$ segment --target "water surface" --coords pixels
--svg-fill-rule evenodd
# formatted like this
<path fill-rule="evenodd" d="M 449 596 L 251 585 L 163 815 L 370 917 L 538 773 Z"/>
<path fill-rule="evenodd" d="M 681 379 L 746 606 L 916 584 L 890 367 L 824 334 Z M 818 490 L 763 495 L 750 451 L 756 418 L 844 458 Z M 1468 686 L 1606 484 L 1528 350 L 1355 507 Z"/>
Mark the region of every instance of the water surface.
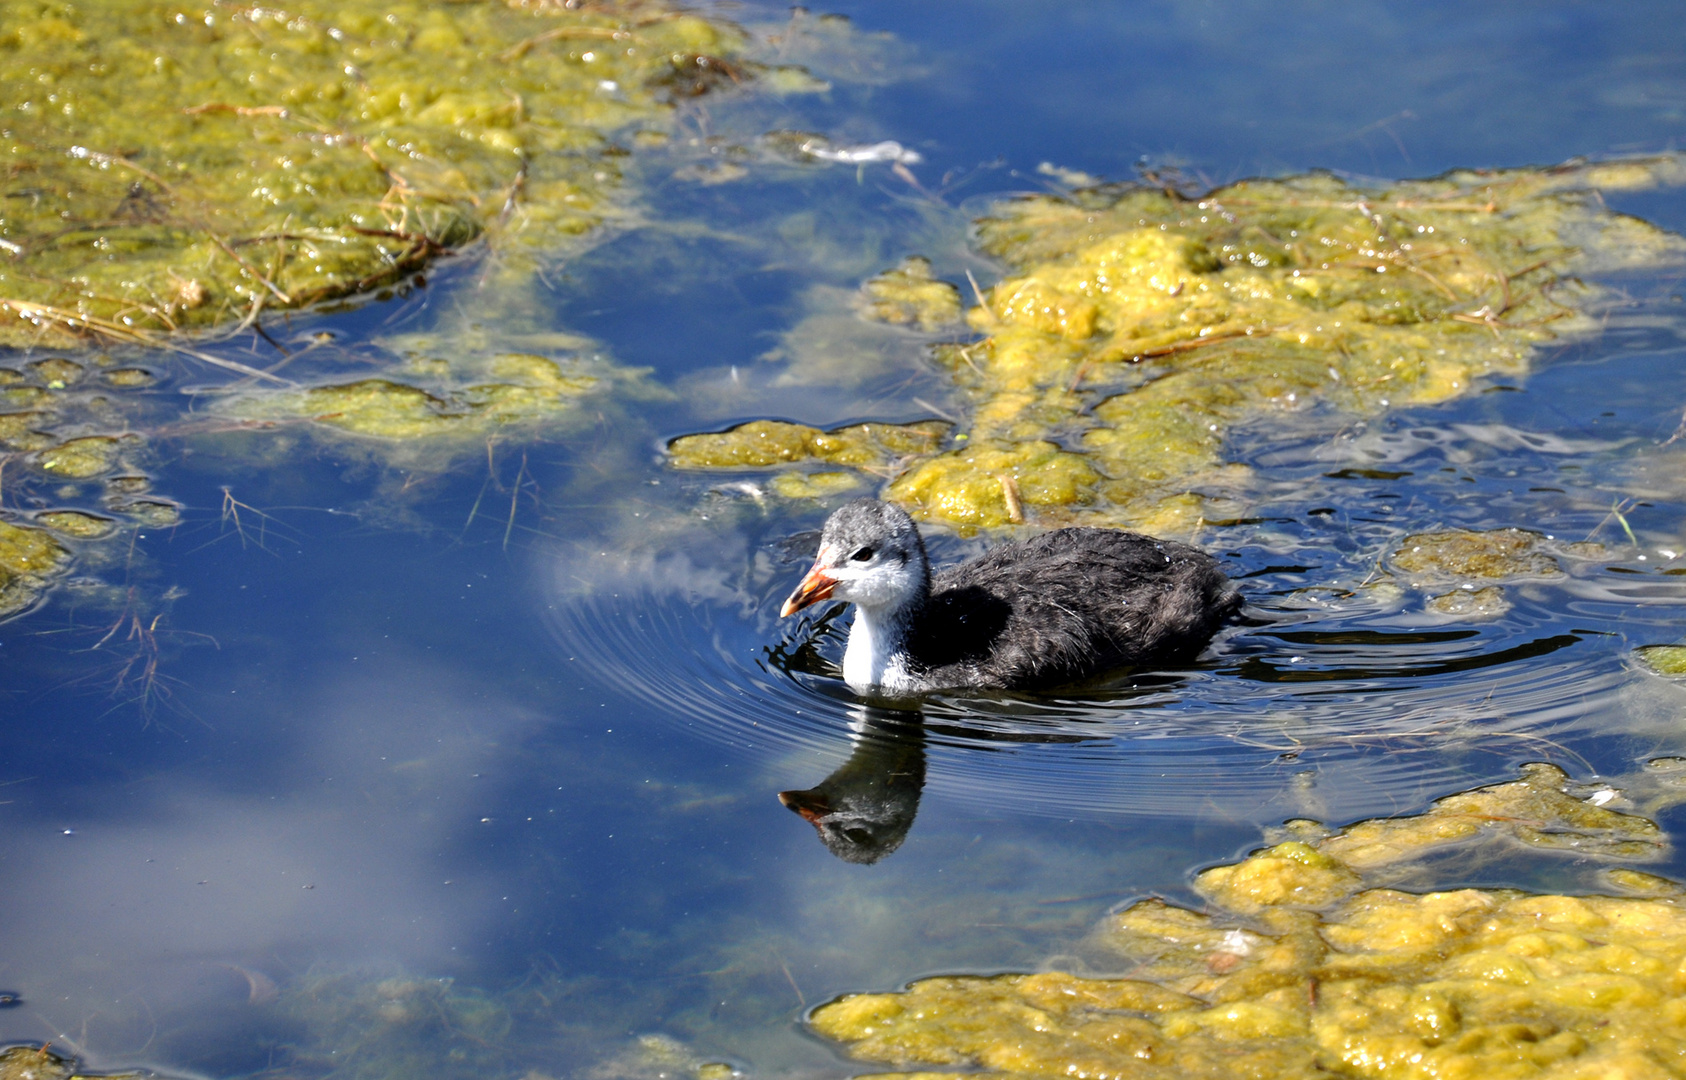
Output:
<path fill-rule="evenodd" d="M 869 75 L 839 71 L 827 96 L 699 101 L 681 130 L 744 140 L 776 127 L 917 147 L 924 195 L 885 169 L 757 163 L 743 180 L 709 187 L 673 174 L 695 160 L 684 139 L 631 165 L 649 192 L 646 220 L 573 261 L 540 294 L 550 318 L 666 388 L 579 429 L 405 467 L 336 438 L 248 432 L 154 435 L 153 484 L 187 506 L 180 527 L 140 531 L 119 561 L 84 572 L 135 591 L 156 645 L 157 683 L 135 683 L 150 654 L 112 600 L 70 587 L 0 629 L 6 672 L 0 754 L 0 984 L 24 1002 L 0 1013 L 0 1039 L 51 1041 L 103 1067 L 134 1065 L 219 1076 L 398 1075 L 405 1061 L 498 1075 L 655 1072 L 633 1038 L 656 1033 L 759 1074 L 851 1069 L 798 1027 L 802 1010 L 845 990 L 891 988 L 927 972 L 1025 970 L 1067 961 L 1102 911 L 1147 892 L 1186 898 L 1190 872 L 1243 852 L 1283 818 L 1398 814 L 1544 759 L 1583 779 L 1632 773 L 1645 758 L 1686 753 L 1676 688 L 1635 668 L 1633 646 L 1676 640 L 1686 607 L 1684 442 L 1667 443 L 1686 405 L 1686 316 L 1680 279 L 1630 278 L 1600 337 L 1544 353 L 1533 375 L 1352 427 L 1240 431 L 1225 451 L 1270 480 L 1269 505 L 1200 537 L 1242 584 L 1256 615 L 1189 669 L 1062 700 L 933 700 L 920 727 L 863 711 L 829 672 L 839 641 L 774 617 L 826 507 L 777 503 L 732 482 L 663 468 L 664 438 L 769 415 L 814 424 L 927 418 L 958 403 L 916 339 L 859 322 L 846 301 L 862 278 L 918 252 L 950 278 L 999 273 L 967 247 L 967 221 L 993 197 L 1055 184 L 1041 163 L 1117 180 L 1144 164 L 1213 180 L 1324 167 L 1377 178 L 1671 149 L 1686 135 L 1686 34 L 1670 5 L 1539 5 L 1472 15 L 1453 5 L 1070 5 L 1043 10 L 978 2 L 838 5 L 862 31 L 887 31 Z M 1557 579 L 1510 586 L 1506 615 L 1465 624 L 1425 616 L 1420 593 L 1385 600 L 1354 588 L 1408 532 L 1518 526 L 1608 548 Z M 901 793 L 898 847 L 871 865 L 837 859 L 775 793 L 814 787 L 848 763 L 923 774 Z M 294 377 L 330 377 L 369 338 L 439 328 L 478 303 L 475 267 L 459 264 L 409 296 L 349 313 L 294 319 L 290 333 L 330 328 L 347 348 L 300 362 Z M 1455 869 L 1446 882 L 1585 889 L 1591 869 L 1542 858 Z M 1613 195 L 1611 205 L 1677 229 L 1686 223 L 1686 194 Z M 157 398 L 166 413 L 207 375 L 171 362 Z M 936 533 L 936 556 L 960 559 L 985 541 Z M 238 525 L 225 514 L 225 489 L 250 509 Z M 734 16 L 776 22 L 785 13 L 748 7 Z"/>

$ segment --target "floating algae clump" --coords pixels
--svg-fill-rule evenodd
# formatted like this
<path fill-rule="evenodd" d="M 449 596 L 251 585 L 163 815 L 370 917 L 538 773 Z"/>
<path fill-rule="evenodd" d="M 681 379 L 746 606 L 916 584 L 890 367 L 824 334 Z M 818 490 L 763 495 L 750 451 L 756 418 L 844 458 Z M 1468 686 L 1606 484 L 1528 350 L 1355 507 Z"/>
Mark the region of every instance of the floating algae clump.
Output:
<path fill-rule="evenodd" d="M 1100 945 L 1132 961 L 1132 978 L 1099 979 L 1056 973 L 924 979 L 900 993 L 849 995 L 816 1009 L 810 1021 L 819 1033 L 848 1043 L 852 1056 L 899 1066 L 967 1065 L 995 1076 L 1216 1078 L 1333 1075 L 1376 1078 L 1661 1076 L 1686 1050 L 1686 908 L 1664 880 L 1629 870 L 1621 880 L 1646 897 L 1579 897 L 1474 889 L 1419 894 L 1361 886 L 1407 859 L 1486 835 L 1608 858 L 1655 857 L 1662 840 L 1653 822 L 1582 799 L 1553 766 L 1533 765 L 1520 780 L 1445 798 L 1419 816 L 1366 822 L 1329 834 L 1298 822 L 1299 834 L 1236 864 L 1203 872 L 1195 886 L 1223 910 L 1203 914 L 1147 899 L 1111 917 L 1098 933 Z"/>
<path fill-rule="evenodd" d="M 776 475 L 770 485 L 777 494 L 789 499 L 804 498 L 824 499 L 857 489 L 863 484 L 861 474 L 830 471 L 807 473 L 786 471 Z"/>
<path fill-rule="evenodd" d="M 454 365 L 443 362 L 411 365 L 430 374 L 430 388 L 386 378 L 371 378 L 292 391 L 259 391 L 240 395 L 218 406 L 220 410 L 250 420 L 306 419 L 355 434 L 393 440 L 427 439 L 451 435 L 483 436 L 508 425 L 565 419 L 579 399 L 619 382 L 637 381 L 641 373 L 588 359 L 565 357 L 558 359 L 523 353 L 504 353 L 480 359 L 464 358 Z"/>
<path fill-rule="evenodd" d="M 47 531 L 0 522 L 0 618 L 28 606 L 45 590 L 54 576 L 68 563 L 69 553 Z"/>
<path fill-rule="evenodd" d="M 1430 598 L 1426 605 L 1428 609 L 1438 614 L 1461 619 L 1486 619 L 1499 617 L 1511 610 L 1510 602 L 1505 598 L 1503 589 L 1497 585 L 1478 589 L 1456 590 Z"/>
<path fill-rule="evenodd" d="M 1651 169 L 1635 164 L 1636 176 L 1603 177 L 1593 169 L 1466 173 L 1379 189 L 1356 188 L 1327 175 L 1239 183 L 1192 202 L 1160 190 L 1098 190 L 1066 198 L 1036 197 L 1009 204 L 980 224 L 981 244 L 1012 270 L 967 317 L 986 340 L 941 351 L 974 404 L 974 437 L 1020 441 L 1058 437 L 1089 460 L 1098 477 L 1060 502 L 1124 524 L 1148 519 L 1191 490 L 1228 483 L 1218 472 L 1222 439 L 1234 424 L 1326 405 L 1357 414 L 1455 397 L 1486 373 L 1522 371 L 1534 346 L 1554 335 L 1590 332 L 1584 310 L 1596 294 L 1566 278 L 1582 270 L 1678 261 L 1686 248 L 1678 237 L 1604 210 L 1573 187 L 1677 179 L 1668 158 Z M 890 487 L 890 494 L 934 516 L 972 525 L 997 525 L 1010 517 L 1002 498 L 950 498 L 958 487 L 988 493 L 963 455 L 953 452 L 920 464 Z"/>
<path fill-rule="evenodd" d="M 48 1046 L 37 1047 L 21 1045 L 0 1050 L 0 1080 L 92 1080 L 96 1077 L 104 1077 L 110 1080 L 137 1080 L 142 1074 L 133 1073 L 107 1074 L 86 1073 L 76 1068 L 76 1062 L 55 1052 Z"/>
<path fill-rule="evenodd" d="M 811 460 L 867 468 L 881 467 L 904 457 L 933 452 L 952 425 L 937 420 L 906 425 L 867 423 L 841 427 L 828 431 L 780 421 L 753 421 L 719 433 L 684 436 L 671 441 L 668 448 L 671 463 L 680 468 L 701 468 L 768 467 Z"/>
<path fill-rule="evenodd" d="M 876 320 L 896 325 L 907 325 L 928 332 L 959 323 L 961 316 L 961 304 L 958 289 L 952 284 L 933 277 L 931 262 L 923 257 L 911 256 L 897 267 L 868 280 L 863 287 L 867 315 Z"/>
<path fill-rule="evenodd" d="M 1682 182 L 1686 169 L 1674 157 L 1556 169 L 1454 174 L 1381 188 L 1355 186 L 1325 174 L 1237 183 L 1192 200 L 1155 188 L 1115 187 L 1008 202 L 978 224 L 980 245 L 1010 270 L 965 317 L 983 340 L 934 350 L 971 406 L 970 444 L 913 462 L 886 493 L 922 516 L 973 528 L 1005 524 L 1024 508 L 1048 521 L 1189 528 L 1199 518 L 1204 497 L 1246 483 L 1245 470 L 1223 467 L 1223 442 L 1236 425 L 1307 425 L 1290 415 L 1320 409 L 1361 416 L 1462 395 L 1483 375 L 1522 372 L 1542 341 L 1597 332 L 1588 311 L 1604 294 L 1574 275 L 1686 261 L 1686 240 L 1602 207 L 1593 190 Z M 1063 456 L 1010 466 L 1011 485 L 1000 482 L 1001 461 L 973 454 L 970 445 L 1005 447 L 1046 442 L 1086 461 L 1090 474 L 1039 486 L 1037 470 L 1070 468 Z M 906 268 L 874 280 L 867 292 L 910 277 Z"/>
<path fill-rule="evenodd" d="M 1557 560 L 1544 550 L 1545 538 L 1540 534 L 1515 528 L 1492 530 L 1452 530 L 1406 536 L 1390 558 L 1393 567 L 1416 579 L 1463 578 L 1561 577 L 1562 571 Z"/>
<path fill-rule="evenodd" d="M 473 0 L 447 4 L 410 0 L 303 0 L 279 8 L 198 3 L 178 8 L 148 0 L 0 0 L 0 97 L 9 105 L 0 138 L 7 155 L 0 229 L 0 344 L 32 344 L 90 333 L 123 340 L 245 316 L 259 306 L 290 308 L 378 288 L 490 229 L 531 248 L 589 230 L 604 219 L 620 174 L 611 132 L 660 122 L 668 100 L 739 78 L 737 33 L 699 17 L 640 2 L 589 6 Z"/>
<path fill-rule="evenodd" d="M 41 449 L 52 444 L 52 436 L 36 430 L 37 425 L 44 425 L 47 419 L 46 414 L 36 411 L 0 414 L 0 445 L 9 449 L 29 451 Z"/>
<path fill-rule="evenodd" d="M 1659 645 L 1644 647 L 1636 650 L 1638 657 L 1647 667 L 1660 674 L 1673 677 L 1686 676 L 1686 646 L 1676 645 Z"/>
<path fill-rule="evenodd" d="M 38 458 L 38 464 L 45 471 L 69 478 L 82 479 L 97 476 L 111 469 L 119 446 L 119 440 L 109 436 L 90 436 L 69 440 L 42 452 Z"/>
<path fill-rule="evenodd" d="M 99 539 L 111 534 L 118 524 L 112 519 L 77 511 L 51 511 L 37 514 L 34 520 L 38 523 L 66 535 L 81 539 Z"/>
<path fill-rule="evenodd" d="M 1457 619 L 1474 620 L 1496 618 L 1512 608 L 1503 586 L 1488 582 L 1552 579 L 1565 577 L 1560 558 L 1593 559 L 1607 552 L 1603 545 L 1593 542 L 1565 543 L 1525 529 L 1502 528 L 1490 530 L 1451 529 L 1405 536 L 1387 557 L 1386 565 L 1403 583 L 1420 588 L 1457 586 L 1450 591 L 1431 596 L 1424 605 L 1430 613 Z"/>

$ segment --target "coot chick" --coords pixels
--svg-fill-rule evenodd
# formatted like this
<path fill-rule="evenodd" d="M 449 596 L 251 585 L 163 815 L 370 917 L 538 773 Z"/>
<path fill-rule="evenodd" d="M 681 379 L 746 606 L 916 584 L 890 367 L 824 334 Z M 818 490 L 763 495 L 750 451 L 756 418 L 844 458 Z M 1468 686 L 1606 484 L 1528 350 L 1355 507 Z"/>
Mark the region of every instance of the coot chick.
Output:
<path fill-rule="evenodd" d="M 827 598 L 857 605 L 842 668 L 845 680 L 856 692 L 921 693 L 946 689 L 1036 690 L 1080 682 L 1118 669 L 1186 660 L 1196 655 L 1240 602 L 1213 558 L 1189 546 L 1133 533 L 1101 528 L 1067 528 L 999 546 L 977 558 L 932 575 L 923 541 L 912 519 L 896 505 L 863 498 L 836 510 L 824 524 L 818 556 L 780 612 L 783 617 Z"/>

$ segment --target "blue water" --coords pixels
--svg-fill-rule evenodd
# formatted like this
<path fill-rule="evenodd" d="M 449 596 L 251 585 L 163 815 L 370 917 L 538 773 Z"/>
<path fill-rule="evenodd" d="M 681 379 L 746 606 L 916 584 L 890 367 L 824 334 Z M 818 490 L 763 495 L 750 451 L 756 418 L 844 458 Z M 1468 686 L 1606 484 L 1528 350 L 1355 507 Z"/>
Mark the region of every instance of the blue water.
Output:
<path fill-rule="evenodd" d="M 49 1040 L 95 1064 L 217 1075 L 394 1075 L 392 1045 L 420 1047 L 445 1072 L 490 1059 L 499 1075 L 583 1072 L 655 1032 L 760 1074 L 852 1068 L 798 1027 L 802 1010 L 845 990 L 888 988 L 933 971 L 1033 969 L 1073 949 L 1104 910 L 1146 892 L 1186 899 L 1190 873 L 1243 852 L 1283 818 L 1395 814 L 1548 759 L 1582 779 L 1631 773 L 1648 757 L 1686 753 L 1676 689 L 1633 670 L 1632 646 L 1675 640 L 1686 608 L 1686 577 L 1658 573 L 1686 524 L 1674 432 L 1686 402 L 1686 324 L 1679 279 L 1635 278 L 1606 332 L 1463 400 L 1390 414 L 1331 447 L 1326 432 L 1238 431 L 1226 452 L 1269 474 L 1283 493 L 1258 520 L 1206 538 L 1258 606 L 1286 622 L 1231 634 L 1195 669 L 1098 700 L 933 703 L 922 735 L 860 712 L 813 661 L 784 662 L 796 638 L 774 617 L 822 508 L 784 509 L 659 464 L 663 438 L 769 415 L 815 424 L 924 418 L 957 402 L 905 338 L 825 324 L 830 295 L 914 252 L 951 277 L 992 271 L 966 244 L 966 222 L 993 197 L 1045 187 L 1042 162 L 1114 180 L 1156 167 L 1215 182 L 1319 167 L 1379 178 L 1677 148 L 1686 137 L 1686 25 L 1671 5 L 1512 5 L 1470 15 L 1462 5 L 1045 5 L 840 3 L 888 72 L 868 84 L 834 73 L 830 95 L 688 104 L 683 122 L 746 141 L 774 127 L 916 147 L 927 200 L 882 167 L 798 167 L 764 155 L 742 182 L 706 187 L 670 178 L 685 148 L 635 161 L 649 222 L 569 262 L 545 292 L 556 319 L 677 394 L 629 402 L 595 426 L 470 454 L 411 494 L 355 444 L 269 432 L 152 438 L 154 488 L 185 504 L 183 525 L 139 534 L 132 560 L 77 571 L 143 593 L 161 680 L 142 697 L 135 673 L 151 657 L 112 604 L 69 588 L 1 628 L 0 987 L 24 999 L 0 1014 L 0 1040 Z M 1493 622 L 1427 627 L 1409 608 L 1307 602 L 1305 589 L 1359 578 L 1392 537 L 1445 525 L 1525 527 L 1611 546 L 1562 580 L 1512 588 L 1513 611 Z M 923 795 L 901 846 L 871 866 L 836 859 L 775 794 L 815 786 L 857 752 L 850 725 L 892 760 L 923 765 Z M 497 1002 L 511 1018 L 494 1040 L 368 1011 L 394 978 Z M 470 290 L 471 268 L 455 267 L 409 298 L 295 325 L 334 330 L 351 347 L 393 325 L 427 329 Z M 1591 879 L 1550 860 L 1459 871 L 1459 882 L 1587 888 Z M 1676 229 L 1686 226 L 1686 193 L 1611 195 L 1611 206 Z M 161 410 L 207 375 L 162 358 Z M 793 354 L 835 359 L 825 379 L 788 378 Z M 961 558 L 983 542 L 936 535 L 938 558 Z M 1606 515 L 1624 497 L 1638 547 Z M 225 487 L 248 508 L 238 527 L 222 513 Z M 776 23 L 783 10 L 748 7 L 734 17 Z M 653 1075 L 655 1065 L 620 1062 L 605 1075 Z M 333 375 L 331 354 L 292 374 Z M 367 1000 L 334 997 L 347 976 Z"/>

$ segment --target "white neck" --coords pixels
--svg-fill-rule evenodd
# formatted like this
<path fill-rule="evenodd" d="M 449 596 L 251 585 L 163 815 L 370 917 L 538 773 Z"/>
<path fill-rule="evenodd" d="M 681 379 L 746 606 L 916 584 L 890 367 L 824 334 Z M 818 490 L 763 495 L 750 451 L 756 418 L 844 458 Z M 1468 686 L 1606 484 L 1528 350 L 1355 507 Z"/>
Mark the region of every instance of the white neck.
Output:
<path fill-rule="evenodd" d="M 844 679 L 858 694 L 873 689 L 910 689 L 913 684 L 912 674 L 908 670 L 905 644 L 906 624 L 899 611 L 886 611 L 864 607 L 856 604 L 843 664 Z"/>

